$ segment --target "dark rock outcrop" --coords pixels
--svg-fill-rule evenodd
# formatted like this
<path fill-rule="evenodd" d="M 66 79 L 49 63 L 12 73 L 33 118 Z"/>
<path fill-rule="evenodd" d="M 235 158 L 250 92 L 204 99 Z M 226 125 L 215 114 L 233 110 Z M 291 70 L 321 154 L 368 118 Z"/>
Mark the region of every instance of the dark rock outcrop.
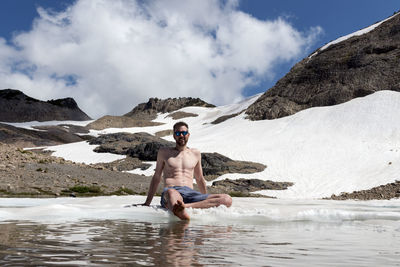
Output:
<path fill-rule="evenodd" d="M 207 103 L 202 100 L 198 98 L 184 97 L 180 98 L 169 98 L 164 100 L 156 98 L 150 98 L 147 103 L 142 103 L 135 107 L 133 110 L 123 116 L 132 117 L 136 119 L 147 120 L 151 120 L 155 119 L 158 113 L 167 113 L 178 110 L 182 108 L 191 106 L 206 107 L 215 107 L 214 105 Z"/>
<path fill-rule="evenodd" d="M 176 144 L 173 143 L 146 133 L 142 132 L 143 133 L 128 134 L 130 133 L 119 133 L 103 135 L 99 137 L 93 139 L 88 143 L 99 145 L 94 151 L 100 153 L 105 152 L 124 155 L 128 155 L 132 157 L 138 158 L 144 161 L 155 161 L 157 157 L 158 150 L 163 147 L 172 147 Z"/>
<path fill-rule="evenodd" d="M 83 141 L 87 139 L 85 136 L 80 136 L 75 134 L 78 129 L 72 128 L 67 128 L 60 126 L 50 126 L 36 127 L 41 131 L 32 130 L 16 127 L 9 125 L 0 123 L 0 142 L 8 144 L 12 144 L 24 147 L 44 146 L 53 145 L 63 144 L 67 143 Z"/>
<path fill-rule="evenodd" d="M 222 116 L 217 118 L 217 119 L 210 123 L 213 124 L 218 124 L 230 119 L 235 117 L 241 114 L 243 112 L 239 112 L 237 113 L 231 114 Z"/>
<path fill-rule="evenodd" d="M 229 158 L 218 153 L 202 153 L 202 166 L 203 172 L 205 179 L 209 181 L 214 179 L 224 174 L 229 173 L 254 173 L 263 171 L 266 167 L 265 165 L 258 163 L 251 162 L 245 161 L 236 161 Z"/>
<path fill-rule="evenodd" d="M 355 191 L 351 193 L 342 193 L 339 195 L 333 195 L 328 199 L 339 200 L 355 199 L 360 200 L 375 200 L 377 199 L 382 200 L 386 199 L 387 200 L 395 198 L 400 198 L 400 181 L 395 181 L 395 182 L 383 185 L 366 190 Z"/>
<path fill-rule="evenodd" d="M 265 190 L 285 190 L 294 183 L 289 182 L 274 182 L 269 180 L 265 181 L 258 179 L 245 179 L 241 178 L 235 180 L 227 179 L 213 182 L 212 187 L 215 188 L 220 188 L 227 192 L 239 192 L 244 194 L 256 191 Z"/>
<path fill-rule="evenodd" d="M 246 110 L 247 117 L 252 120 L 273 119 L 291 115 L 299 111 L 312 107 L 336 105 L 350 100 L 357 97 L 362 97 L 380 90 L 389 90 L 400 91 L 400 15 L 398 14 L 367 33 L 359 36 L 354 36 L 344 41 L 331 45 L 324 50 L 320 49 L 294 66 L 288 73 Z"/>
<path fill-rule="evenodd" d="M 39 121 L 46 121 L 59 120 L 57 121 L 72 120 L 77 121 L 90 120 L 91 118 L 80 109 L 74 99 L 70 98 L 58 99 L 56 100 L 42 101 L 32 98 L 17 90 L 9 89 L 0 90 L 0 121 L 5 122 L 16 122 Z"/>

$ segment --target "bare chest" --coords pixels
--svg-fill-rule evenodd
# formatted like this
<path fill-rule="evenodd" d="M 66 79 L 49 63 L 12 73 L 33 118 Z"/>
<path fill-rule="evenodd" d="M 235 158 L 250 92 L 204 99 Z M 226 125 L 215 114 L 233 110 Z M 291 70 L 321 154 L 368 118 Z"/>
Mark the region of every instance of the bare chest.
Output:
<path fill-rule="evenodd" d="M 180 153 L 177 155 L 171 155 L 166 161 L 166 167 L 171 170 L 193 170 L 196 165 L 198 160 L 197 159 L 193 153 L 190 153 L 186 152 L 184 153 Z"/>

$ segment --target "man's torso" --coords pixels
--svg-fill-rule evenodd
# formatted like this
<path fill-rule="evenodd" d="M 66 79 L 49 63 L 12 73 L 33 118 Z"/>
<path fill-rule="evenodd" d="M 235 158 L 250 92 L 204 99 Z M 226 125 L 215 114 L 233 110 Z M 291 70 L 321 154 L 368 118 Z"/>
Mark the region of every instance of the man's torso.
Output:
<path fill-rule="evenodd" d="M 195 166 L 199 163 L 200 157 L 200 152 L 195 149 L 191 149 L 187 148 L 183 151 L 179 151 L 174 148 L 165 148 L 160 151 L 162 156 L 164 165 L 163 171 L 164 183 L 164 187 L 179 186 L 187 186 L 193 189 L 193 178 L 194 170 Z"/>

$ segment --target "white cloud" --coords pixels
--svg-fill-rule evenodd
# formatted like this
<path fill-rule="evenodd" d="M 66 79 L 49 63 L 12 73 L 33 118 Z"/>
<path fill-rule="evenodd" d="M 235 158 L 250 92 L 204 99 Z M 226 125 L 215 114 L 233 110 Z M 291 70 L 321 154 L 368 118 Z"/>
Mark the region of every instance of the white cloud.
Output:
<path fill-rule="evenodd" d="M 89 1 L 80 0 L 63 12 L 57 13 L 38 8 L 39 17 L 33 22 L 32 30 L 15 36 L 10 45 L 0 38 L 0 88 L 16 88 L 33 97 L 44 99 L 57 98 L 70 96 L 75 98 L 82 109 L 90 115 L 96 117 L 107 114 L 116 114 L 120 115 L 129 111 L 137 104 L 146 101 L 150 96 L 160 98 L 186 96 L 198 97 L 215 104 L 227 104 L 242 98 L 242 91 L 245 87 L 256 83 L 263 78 L 272 76 L 274 66 L 283 61 L 290 61 L 304 55 L 308 47 L 315 39 L 321 31 L 320 27 L 313 28 L 307 33 L 300 32 L 282 18 L 269 21 L 262 21 L 240 11 L 236 1 L 201 0 L 174 1 L 93 0 Z"/>

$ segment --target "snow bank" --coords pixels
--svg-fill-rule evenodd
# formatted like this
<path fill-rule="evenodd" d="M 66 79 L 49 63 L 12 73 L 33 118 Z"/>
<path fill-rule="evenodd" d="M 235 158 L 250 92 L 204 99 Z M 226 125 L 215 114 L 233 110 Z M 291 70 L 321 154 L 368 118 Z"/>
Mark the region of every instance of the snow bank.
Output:
<path fill-rule="evenodd" d="M 192 224 L 211 224 L 215 223 L 244 225 L 289 222 L 308 222 L 339 223 L 345 221 L 365 221 L 369 220 L 392 221 L 396 222 L 400 220 L 400 204 L 400 200 L 363 202 L 357 201 L 325 201 L 321 200 L 303 201 L 245 198 L 235 198 L 232 207 L 228 208 L 224 206 L 207 209 L 188 209 Z M 0 205 L 0 222 L 15 220 L 20 220 L 54 224 L 87 220 L 122 220 L 159 223 L 178 220 L 174 215 L 157 205 L 133 207 L 129 204 L 145 202 L 145 196 L 113 196 L 111 197 L 74 198 L 38 199 L 3 199 Z M 153 203 L 159 203 L 159 197 L 155 197 Z"/>

